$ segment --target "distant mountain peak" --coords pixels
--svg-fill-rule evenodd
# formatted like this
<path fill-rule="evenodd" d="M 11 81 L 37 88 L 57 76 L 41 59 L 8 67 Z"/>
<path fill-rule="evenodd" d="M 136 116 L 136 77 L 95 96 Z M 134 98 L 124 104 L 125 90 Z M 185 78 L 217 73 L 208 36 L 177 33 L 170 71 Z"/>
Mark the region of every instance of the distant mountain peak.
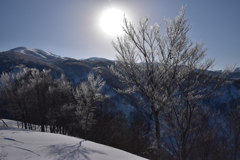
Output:
<path fill-rule="evenodd" d="M 28 47 L 21 46 L 19 47 L 17 47 L 9 50 L 13 51 L 17 51 L 26 50 L 27 48 Z"/>
<path fill-rule="evenodd" d="M 109 59 L 98 57 L 91 57 L 84 60 L 95 61 L 111 61 Z"/>
<path fill-rule="evenodd" d="M 61 57 L 50 52 L 44 51 L 40 49 L 37 49 L 29 48 L 21 46 L 22 47 L 17 47 L 10 50 L 9 50 L 10 52 L 21 53 L 27 55 L 29 55 L 43 59 L 50 59 L 61 58 Z"/>

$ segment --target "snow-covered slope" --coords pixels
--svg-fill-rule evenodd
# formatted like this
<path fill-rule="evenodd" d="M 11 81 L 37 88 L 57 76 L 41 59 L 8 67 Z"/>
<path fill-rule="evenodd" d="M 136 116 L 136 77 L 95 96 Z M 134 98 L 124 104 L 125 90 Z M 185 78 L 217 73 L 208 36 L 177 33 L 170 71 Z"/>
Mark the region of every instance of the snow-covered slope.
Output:
<path fill-rule="evenodd" d="M 82 139 L 66 136 L 64 135 L 48 133 L 32 131 L 22 129 L 12 128 L 17 126 L 15 121 L 4 120 L 10 127 L 9 128 L 5 127 L 4 128 L 0 121 L 0 160 L 22 160 L 26 159 L 35 160 L 143 160 L 145 159 L 124 151 L 103 145 L 99 144 L 89 141 L 83 141 Z"/>

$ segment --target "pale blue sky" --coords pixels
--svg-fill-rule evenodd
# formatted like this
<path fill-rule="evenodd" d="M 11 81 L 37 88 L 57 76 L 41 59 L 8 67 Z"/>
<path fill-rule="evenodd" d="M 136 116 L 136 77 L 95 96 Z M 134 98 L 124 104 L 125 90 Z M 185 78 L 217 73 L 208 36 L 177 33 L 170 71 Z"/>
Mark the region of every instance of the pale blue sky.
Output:
<path fill-rule="evenodd" d="M 238 0 L 0 0 L 0 51 L 6 50 L 20 46 L 42 49 L 64 57 L 72 57 L 78 59 L 92 57 L 102 57 L 110 59 L 115 59 L 116 53 L 111 44 L 112 37 L 108 36 L 102 32 L 98 25 L 99 16 L 104 9 L 111 6 L 124 10 L 135 22 L 141 17 L 146 16 L 150 18 L 151 22 L 160 22 L 165 18 L 174 18 L 177 14 L 182 5 L 187 6 L 186 15 L 191 28 L 189 35 L 194 42 L 203 42 L 208 50 L 207 57 L 215 59 L 215 69 L 221 69 L 228 65 L 235 65 L 240 66 L 240 1 Z"/>

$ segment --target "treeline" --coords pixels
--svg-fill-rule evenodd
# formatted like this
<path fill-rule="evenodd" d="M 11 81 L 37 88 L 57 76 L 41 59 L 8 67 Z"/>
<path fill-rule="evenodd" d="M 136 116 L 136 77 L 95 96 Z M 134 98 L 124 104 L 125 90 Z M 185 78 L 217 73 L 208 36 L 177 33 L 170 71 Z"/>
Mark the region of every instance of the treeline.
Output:
<path fill-rule="evenodd" d="M 59 79 L 55 79 L 51 74 L 51 70 L 46 70 L 40 71 L 36 69 L 23 68 L 21 72 L 15 74 L 7 73 L 3 73 L 1 76 L 1 93 L 3 101 L 9 108 L 16 119 L 22 121 L 25 129 L 32 129 L 31 124 L 37 124 L 41 126 L 41 131 L 45 132 L 45 127 L 50 126 L 50 132 L 56 132 L 65 133 L 71 132 L 68 123 L 72 123 L 71 118 L 78 118 L 81 127 L 86 130 L 90 127 L 91 121 L 93 119 L 92 114 L 95 108 L 95 103 L 102 100 L 99 95 L 101 95 L 99 91 L 104 86 L 104 81 L 98 77 L 94 77 L 94 74 L 89 74 L 87 82 L 82 82 L 78 87 L 73 88 L 63 75 Z"/>
<path fill-rule="evenodd" d="M 59 78 L 53 77 L 50 70 L 43 70 L 24 68 L 19 73 L 2 73 L 0 79 L 1 102 L 0 109 L 6 109 L 11 117 L 22 122 L 22 128 L 33 129 L 35 124 L 41 126 L 41 131 L 49 131 L 53 133 L 58 133 L 65 134 L 87 139 L 118 148 L 152 159 L 178 159 L 177 150 L 183 146 L 187 149 L 188 159 L 197 159 L 201 160 L 206 159 L 212 160 L 217 159 L 223 160 L 228 159 L 236 160 L 239 159 L 240 135 L 240 102 L 237 100 L 218 108 L 205 107 L 201 106 L 184 108 L 180 105 L 175 109 L 176 117 L 172 115 L 174 111 L 166 112 L 161 116 L 160 123 L 162 127 L 162 139 L 161 151 L 154 147 L 155 140 L 153 139 L 154 131 L 151 126 L 152 116 L 146 117 L 147 113 L 133 112 L 127 117 L 123 114 L 119 112 L 115 112 L 111 98 L 101 92 L 105 84 L 104 80 L 100 77 L 90 73 L 85 81 L 74 87 L 63 75 Z M 187 126 L 189 122 L 189 129 Z"/>
<path fill-rule="evenodd" d="M 102 92 L 105 82 L 102 78 L 91 73 L 87 77 L 87 79 L 76 86 L 71 84 L 64 75 L 58 78 L 54 77 L 50 70 L 40 70 L 33 68 L 21 68 L 21 71 L 17 73 L 2 73 L 0 79 L 0 112 L 0 118 L 6 118 L 6 116 L 16 120 L 22 122 L 21 127 L 27 129 L 36 129 L 34 125 L 39 125 L 42 132 L 60 133 L 90 140 L 125 150 L 136 154 L 140 154 L 144 153 L 150 144 L 146 135 L 148 134 L 149 128 L 147 120 L 139 113 L 131 113 L 132 121 L 122 113 L 114 111 L 116 109 L 108 95 L 103 94 Z"/>

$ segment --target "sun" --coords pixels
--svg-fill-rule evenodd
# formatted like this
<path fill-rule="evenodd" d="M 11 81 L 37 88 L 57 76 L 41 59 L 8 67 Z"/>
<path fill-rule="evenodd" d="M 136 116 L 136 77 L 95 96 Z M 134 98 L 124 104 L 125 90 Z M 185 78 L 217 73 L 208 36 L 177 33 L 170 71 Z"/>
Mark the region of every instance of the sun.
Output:
<path fill-rule="evenodd" d="M 115 8 L 109 8 L 105 10 L 104 10 L 100 16 L 99 23 L 100 28 L 107 34 L 111 36 L 115 36 L 123 34 L 123 28 L 122 30 L 124 16 L 124 12 L 122 10 Z"/>

